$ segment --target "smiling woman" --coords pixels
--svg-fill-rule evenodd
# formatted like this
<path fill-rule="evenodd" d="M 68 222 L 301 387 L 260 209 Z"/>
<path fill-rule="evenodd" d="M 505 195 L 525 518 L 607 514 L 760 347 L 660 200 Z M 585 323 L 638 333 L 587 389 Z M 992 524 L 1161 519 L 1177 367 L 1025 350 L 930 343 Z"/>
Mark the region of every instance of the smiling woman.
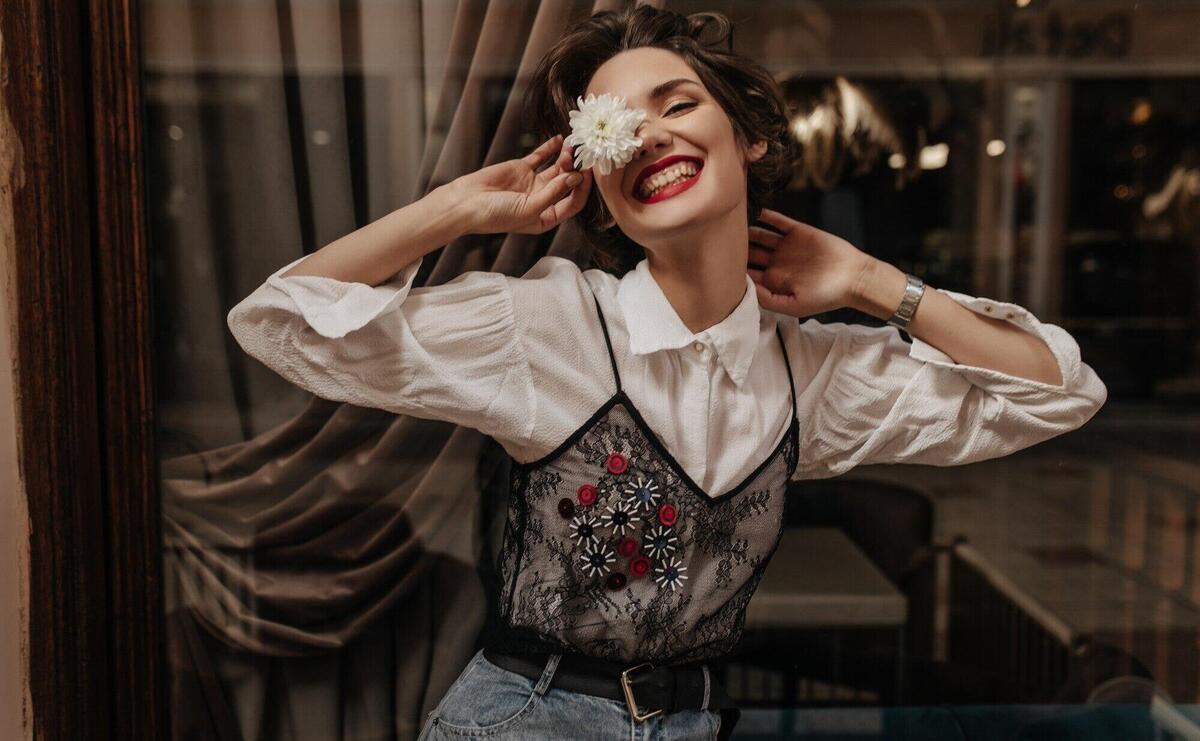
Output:
<path fill-rule="evenodd" d="M 797 148 L 787 129 L 786 104 L 776 79 L 758 63 L 732 51 L 732 23 L 720 13 L 698 13 L 687 17 L 642 6 L 628 14 L 600 13 L 577 25 L 546 53 L 532 77 L 525 100 L 526 126 L 544 139 L 569 128 L 569 113 L 578 94 L 609 92 L 623 96 L 629 105 L 644 109 L 648 115 L 639 130 L 646 150 L 618 183 L 600 182 L 577 218 L 595 249 L 593 260 L 599 266 L 621 275 L 645 256 L 646 234 L 637 221 L 613 218 L 638 207 L 657 203 L 686 189 L 678 188 L 644 201 L 636 189 L 643 174 L 653 174 L 664 156 L 690 156 L 699 168 L 719 165 L 691 184 L 706 180 L 707 194 L 691 187 L 689 209 L 671 204 L 672 213 L 649 216 L 660 230 L 700 214 L 706 214 L 693 225 L 692 234 L 709 232 L 710 221 L 729 210 L 730 202 L 745 199 L 744 220 L 753 223 L 762 208 L 788 183 Z M 682 137 L 681 146 L 672 147 L 664 137 Z M 761 141 L 764 151 L 751 153 L 752 146 Z"/>
<path fill-rule="evenodd" d="M 530 83 L 527 111 L 548 139 L 526 156 L 483 167 L 279 270 L 229 313 L 229 326 L 242 347 L 280 374 L 319 396 L 470 427 L 493 437 L 512 458 L 508 509 L 495 563 L 485 559 L 488 612 L 482 648 L 426 722 L 421 737 L 578 738 L 584 725 L 598 737 L 728 738 L 739 711 L 708 666 L 738 646 L 748 604 L 781 538 L 787 487 L 791 480 L 830 477 L 869 463 L 963 464 L 1004 455 L 1081 426 L 1103 403 L 1107 392 L 1068 334 L 1015 305 L 933 290 L 836 237 L 762 205 L 787 179 L 792 151 L 777 83 L 760 65 L 727 51 L 730 23 L 714 13 L 688 17 L 642 5 L 633 10 L 599 13 L 573 27 L 549 50 Z M 625 271 L 586 269 L 560 257 L 544 257 L 522 276 L 472 270 L 441 286 L 412 287 L 423 256 L 464 234 L 544 231 L 577 217 L 605 258 L 636 264 Z M 575 115 L 637 126 L 632 135 L 565 145 L 573 100 L 585 107 Z M 806 316 L 853 305 L 912 331 L 911 347 L 892 328 L 823 324 Z"/>

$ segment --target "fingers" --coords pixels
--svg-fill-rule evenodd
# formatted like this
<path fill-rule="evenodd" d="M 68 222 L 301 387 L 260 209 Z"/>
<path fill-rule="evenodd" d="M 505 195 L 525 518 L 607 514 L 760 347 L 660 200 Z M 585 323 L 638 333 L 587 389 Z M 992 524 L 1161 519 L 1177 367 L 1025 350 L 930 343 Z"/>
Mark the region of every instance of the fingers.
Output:
<path fill-rule="evenodd" d="M 760 268 L 770 267 L 776 249 L 782 240 L 782 236 L 772 231 L 760 227 L 750 226 L 750 242 L 748 254 L 748 264 L 753 267 Z"/>
<path fill-rule="evenodd" d="M 578 173 L 583 178 L 573 189 L 568 185 L 568 194 L 541 211 L 536 222 L 529 231 L 536 233 L 542 233 L 558 225 L 581 211 L 586 203 L 592 182 L 590 170 L 584 170 Z"/>
<path fill-rule="evenodd" d="M 582 182 L 583 177 L 580 173 L 572 171 L 562 173 L 552 179 L 540 188 L 536 189 L 530 196 L 527 202 L 528 213 L 542 215 L 546 210 L 555 205 L 569 193 L 572 187 Z"/>
<path fill-rule="evenodd" d="M 771 292 L 760 283 L 756 282 L 755 287 L 759 305 L 763 308 L 768 310 L 782 313 L 783 303 L 782 298 Z"/>
<path fill-rule="evenodd" d="M 748 271 L 754 283 L 759 305 L 763 308 L 773 312 L 789 314 L 794 312 L 794 305 L 795 298 L 789 293 L 776 293 L 770 289 L 761 281 L 762 271 Z"/>
<path fill-rule="evenodd" d="M 757 243 L 772 250 L 778 247 L 784 237 L 776 232 L 752 225 L 749 229 L 749 238 L 752 243 Z"/>
<path fill-rule="evenodd" d="M 535 170 L 536 170 L 556 152 L 560 149 L 563 138 L 563 134 L 556 134 L 520 160 Z"/>
<path fill-rule="evenodd" d="M 586 203 L 592 185 L 592 174 L 590 169 L 578 173 L 583 177 L 579 182 L 570 192 L 570 197 L 556 204 L 556 208 L 562 207 L 560 221 L 570 217 L 581 211 Z"/>
<path fill-rule="evenodd" d="M 581 173 L 583 179 L 570 192 L 569 196 L 561 199 L 555 203 L 543 213 L 542 227 L 543 231 L 552 228 L 580 212 L 586 203 L 591 184 L 590 170 L 586 170 Z"/>
<path fill-rule="evenodd" d="M 561 173 L 573 170 L 573 164 L 570 149 L 567 147 L 562 147 L 558 157 L 554 164 L 538 173 L 535 178 L 535 185 L 540 186 L 550 181 Z"/>
<path fill-rule="evenodd" d="M 783 274 L 779 270 L 768 267 L 760 268 L 752 265 L 747 268 L 747 273 L 756 284 L 761 285 L 769 291 L 791 294 L 791 289 Z"/>
<path fill-rule="evenodd" d="M 753 266 L 765 268 L 770 266 L 773 252 L 760 246 L 752 244 L 749 249 L 748 259 L 748 263 Z"/>
<path fill-rule="evenodd" d="M 785 233 L 793 228 L 798 223 L 781 213 L 765 207 L 761 209 L 759 220 Z"/>

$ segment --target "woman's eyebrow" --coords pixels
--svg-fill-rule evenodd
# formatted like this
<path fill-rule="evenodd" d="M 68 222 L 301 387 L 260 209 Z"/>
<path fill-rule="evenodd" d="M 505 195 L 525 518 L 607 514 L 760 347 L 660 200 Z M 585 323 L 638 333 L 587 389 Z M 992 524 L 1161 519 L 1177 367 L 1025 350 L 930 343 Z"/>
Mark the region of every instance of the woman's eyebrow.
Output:
<path fill-rule="evenodd" d="M 649 100 L 655 101 L 663 97 L 681 84 L 689 83 L 695 85 L 699 85 L 696 81 L 689 78 L 675 78 L 656 85 L 649 94 Z"/>

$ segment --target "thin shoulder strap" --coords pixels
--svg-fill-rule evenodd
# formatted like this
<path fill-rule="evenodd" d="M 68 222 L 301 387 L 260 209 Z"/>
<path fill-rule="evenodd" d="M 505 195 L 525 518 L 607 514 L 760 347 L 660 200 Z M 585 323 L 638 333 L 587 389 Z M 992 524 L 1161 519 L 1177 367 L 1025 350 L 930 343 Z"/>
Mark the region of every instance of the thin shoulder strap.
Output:
<path fill-rule="evenodd" d="M 618 394 L 623 390 L 611 341 L 606 321 L 598 300 L 598 299 L 593 291 L 593 296 L 603 333 L 613 372 Z"/>
<path fill-rule="evenodd" d="M 787 371 L 787 375 L 791 392 L 793 415 L 796 413 L 796 395 L 793 375 L 787 350 L 778 323 L 776 329 L 777 336 L 779 340 L 785 364 Z"/>

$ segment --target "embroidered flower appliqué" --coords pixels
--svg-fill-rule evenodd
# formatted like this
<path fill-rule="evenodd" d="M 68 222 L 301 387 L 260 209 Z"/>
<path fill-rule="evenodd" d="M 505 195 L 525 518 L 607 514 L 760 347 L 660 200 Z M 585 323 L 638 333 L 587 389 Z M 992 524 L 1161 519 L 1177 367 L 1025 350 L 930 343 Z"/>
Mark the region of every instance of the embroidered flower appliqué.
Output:
<path fill-rule="evenodd" d="M 593 542 L 588 544 L 581 555 L 582 566 L 585 573 L 589 576 L 603 575 L 609 571 L 609 565 L 615 561 L 615 555 L 612 549 L 606 542 Z"/>
<path fill-rule="evenodd" d="M 620 536 L 625 534 L 626 530 L 631 529 L 640 521 L 640 516 L 636 514 L 636 508 L 627 501 L 618 500 L 607 506 L 608 512 L 601 516 L 601 521 L 603 525 L 610 528 L 614 534 Z"/>
<path fill-rule="evenodd" d="M 572 534 L 578 545 L 583 545 L 587 543 L 594 544 L 599 542 L 599 535 L 597 532 L 597 527 L 600 523 L 594 516 L 588 513 L 583 513 L 578 515 L 572 520 L 570 525 Z"/>
<path fill-rule="evenodd" d="M 647 512 L 653 511 L 658 503 L 661 493 L 657 484 L 653 479 L 638 477 L 635 482 L 628 483 L 624 491 L 630 504 Z"/>
<path fill-rule="evenodd" d="M 590 484 L 583 484 L 577 491 L 577 498 L 580 504 L 586 506 L 592 505 L 596 500 L 598 493 L 596 487 Z"/>
<path fill-rule="evenodd" d="M 683 573 L 687 569 L 678 558 L 674 558 L 668 563 L 660 563 L 655 566 L 654 571 L 655 582 L 661 587 L 668 587 L 673 591 L 679 587 L 683 581 L 689 578 Z"/>
<path fill-rule="evenodd" d="M 674 553 L 678 545 L 678 538 L 670 528 L 659 525 L 648 531 L 643 540 L 643 551 L 653 558 L 660 559 L 666 555 Z"/>

